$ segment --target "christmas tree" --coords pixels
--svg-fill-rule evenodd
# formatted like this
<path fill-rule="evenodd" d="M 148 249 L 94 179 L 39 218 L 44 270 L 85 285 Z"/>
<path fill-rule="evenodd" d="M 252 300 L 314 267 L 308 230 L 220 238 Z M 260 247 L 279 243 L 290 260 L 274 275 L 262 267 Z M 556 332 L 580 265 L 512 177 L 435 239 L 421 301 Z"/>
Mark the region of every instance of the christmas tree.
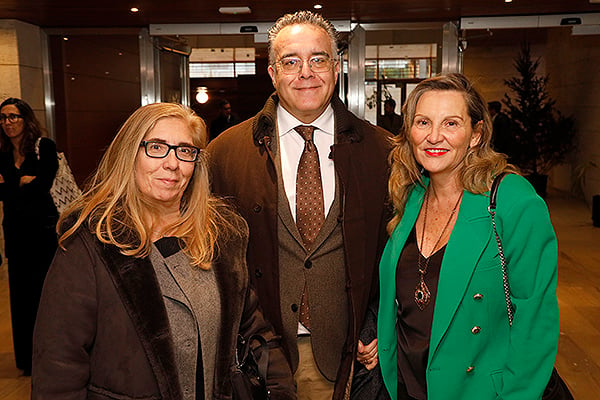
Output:
<path fill-rule="evenodd" d="M 513 123 L 513 133 L 518 144 L 512 155 L 512 161 L 521 169 L 524 174 L 535 175 L 547 174 L 551 168 L 564 160 L 566 156 L 574 147 L 575 130 L 573 117 L 564 117 L 555 107 L 555 100 L 551 99 L 547 90 L 549 75 L 540 76 L 536 73 L 541 59 L 532 60 L 529 44 L 523 43 L 514 64 L 515 68 L 519 75 L 505 81 L 505 85 L 513 92 L 513 98 L 505 93 L 503 102 L 508 109 L 508 115 Z"/>

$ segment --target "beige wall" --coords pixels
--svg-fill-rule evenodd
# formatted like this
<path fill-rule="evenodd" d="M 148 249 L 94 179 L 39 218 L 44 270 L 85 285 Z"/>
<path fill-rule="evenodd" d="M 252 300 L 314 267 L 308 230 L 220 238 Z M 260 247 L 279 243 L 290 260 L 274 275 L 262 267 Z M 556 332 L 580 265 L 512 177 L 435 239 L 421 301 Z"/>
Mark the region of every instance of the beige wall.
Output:
<path fill-rule="evenodd" d="M 581 187 L 585 200 L 590 204 L 592 195 L 600 194 L 600 35 L 571 35 L 568 29 L 549 31 L 548 42 L 547 69 L 551 77 L 550 89 L 557 101 L 557 108 L 567 115 L 573 114 L 576 120 L 578 132 L 578 150 L 571 158 L 570 163 L 573 173 L 573 181 L 576 185 Z M 593 162 L 599 167 L 591 168 L 585 168 L 585 181 L 580 183 L 577 177 L 583 166 Z"/>
<path fill-rule="evenodd" d="M 0 102 L 8 97 L 19 97 L 31 105 L 41 123 L 45 126 L 44 95 L 42 57 L 42 33 L 39 27 L 15 20 L 0 20 Z"/>
<path fill-rule="evenodd" d="M 551 96 L 556 102 L 556 108 L 566 115 L 574 115 L 578 130 L 577 135 L 578 149 L 570 158 L 566 164 L 556 168 L 551 172 L 549 184 L 555 188 L 583 196 L 590 205 L 592 194 L 600 194 L 600 168 L 586 168 L 585 182 L 582 192 L 579 187 L 577 175 L 583 165 L 593 161 L 600 167 L 600 95 L 600 35 L 572 36 L 570 27 L 543 29 L 519 29 L 484 31 L 467 31 L 468 48 L 464 53 L 464 73 L 475 81 L 487 100 L 501 100 L 508 90 L 503 81 L 517 75 L 513 65 L 521 43 L 525 41 L 530 42 L 533 57 L 540 57 L 539 74 L 549 74 L 550 78 L 548 88 Z"/>
<path fill-rule="evenodd" d="M 533 57 L 543 56 L 547 38 L 546 30 L 529 29 L 499 30 L 488 31 L 478 30 L 465 32 L 468 45 L 463 54 L 463 71 L 478 87 L 487 101 L 501 101 L 508 88 L 504 84 L 504 80 L 515 76 L 514 60 L 518 53 L 522 42 L 529 43 Z M 542 57 L 538 72 L 541 74 L 545 72 L 545 61 Z"/>

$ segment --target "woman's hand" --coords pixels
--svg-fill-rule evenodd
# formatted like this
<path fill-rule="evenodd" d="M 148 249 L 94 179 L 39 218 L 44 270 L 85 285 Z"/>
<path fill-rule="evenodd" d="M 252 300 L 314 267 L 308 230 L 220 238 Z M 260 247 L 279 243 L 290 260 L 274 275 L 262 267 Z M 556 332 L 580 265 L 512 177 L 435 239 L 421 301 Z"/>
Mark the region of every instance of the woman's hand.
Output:
<path fill-rule="evenodd" d="M 0 173 L 0 183 L 5 183 L 5 181 L 2 175 Z"/>
<path fill-rule="evenodd" d="M 378 363 L 378 356 L 377 339 L 374 339 L 369 345 L 365 345 L 359 340 L 358 344 L 357 357 L 357 361 L 364 365 L 367 370 L 372 370 Z"/>
<path fill-rule="evenodd" d="M 20 178 L 20 184 L 18 185 L 22 186 L 26 184 L 28 184 L 33 181 L 36 177 L 36 176 L 25 175 Z"/>

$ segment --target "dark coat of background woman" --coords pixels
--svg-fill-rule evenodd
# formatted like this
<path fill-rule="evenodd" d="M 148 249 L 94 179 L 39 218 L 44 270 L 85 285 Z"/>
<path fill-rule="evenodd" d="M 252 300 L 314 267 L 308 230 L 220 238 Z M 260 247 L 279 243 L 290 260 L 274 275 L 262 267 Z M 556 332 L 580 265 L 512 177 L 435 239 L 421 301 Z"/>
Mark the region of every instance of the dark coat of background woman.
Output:
<path fill-rule="evenodd" d="M 30 106 L 22 100 L 8 97 L 0 106 L 0 199 L 3 203 L 3 224 L 5 244 L 5 255 L 8 261 L 10 296 L 14 349 L 17 368 L 24 370 L 25 375 L 31 375 L 32 339 L 33 329 L 44 279 L 57 247 L 57 239 L 55 231 L 58 214 L 49 192 L 58 168 L 58 163 L 55 143 L 46 137 L 39 140 L 39 158 L 35 150 L 35 145 L 42 132 L 39 124 Z"/>

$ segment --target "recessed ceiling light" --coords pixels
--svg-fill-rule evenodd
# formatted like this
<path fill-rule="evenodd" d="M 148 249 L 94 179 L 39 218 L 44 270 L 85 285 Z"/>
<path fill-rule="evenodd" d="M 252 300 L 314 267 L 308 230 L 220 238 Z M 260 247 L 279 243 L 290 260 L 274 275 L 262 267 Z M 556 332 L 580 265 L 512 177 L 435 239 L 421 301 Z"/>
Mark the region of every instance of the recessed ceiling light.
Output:
<path fill-rule="evenodd" d="M 63 36 L 63 40 L 65 41 L 68 41 L 69 39 L 69 38 L 65 36 L 64 38 Z"/>
<path fill-rule="evenodd" d="M 506 4 L 507 3 L 510 3 L 514 0 L 504 0 Z"/>
<path fill-rule="evenodd" d="M 241 14 L 249 14 L 251 13 L 251 9 L 246 6 L 242 6 L 244 7 L 221 7 L 218 9 L 219 13 L 224 14 L 230 14 L 234 15 Z"/>
<path fill-rule="evenodd" d="M 316 4 L 312 7 L 315 9 L 321 9 L 324 7 L 320 4 Z"/>
<path fill-rule="evenodd" d="M 136 7 L 132 7 L 131 9 L 130 7 L 130 11 L 134 13 L 140 12 L 138 11 L 140 10 Z"/>

